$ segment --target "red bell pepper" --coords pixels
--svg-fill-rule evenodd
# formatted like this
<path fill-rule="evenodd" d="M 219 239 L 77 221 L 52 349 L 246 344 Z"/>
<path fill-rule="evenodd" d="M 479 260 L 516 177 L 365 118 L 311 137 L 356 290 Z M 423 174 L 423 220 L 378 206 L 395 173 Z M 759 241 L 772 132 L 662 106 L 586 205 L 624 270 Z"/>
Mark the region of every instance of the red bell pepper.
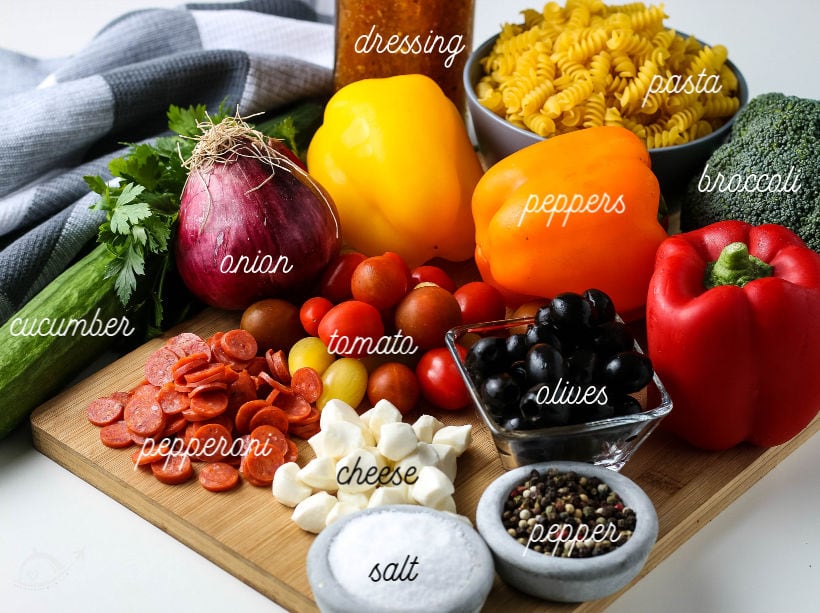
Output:
<path fill-rule="evenodd" d="M 674 404 L 663 425 L 697 447 L 713 450 L 727 449 L 744 441 L 766 447 L 785 443 L 810 423 L 820 408 L 820 255 L 810 249 L 791 231 L 779 225 L 752 226 L 738 221 L 725 221 L 666 239 L 659 248 L 647 299 L 647 351 Z"/>

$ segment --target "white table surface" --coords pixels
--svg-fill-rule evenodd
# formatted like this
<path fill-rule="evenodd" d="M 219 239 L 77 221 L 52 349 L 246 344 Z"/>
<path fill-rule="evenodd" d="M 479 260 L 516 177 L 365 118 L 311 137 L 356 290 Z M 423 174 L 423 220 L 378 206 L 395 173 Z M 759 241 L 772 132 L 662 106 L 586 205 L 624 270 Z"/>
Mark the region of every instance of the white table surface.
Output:
<path fill-rule="evenodd" d="M 33 613 L 107 611 L 143 613 L 159 605 L 163 610 L 201 613 L 229 611 L 282 611 L 274 603 L 33 449 L 27 425 L 0 443 L 0 611 Z M 818 610 L 817 586 L 820 572 L 820 435 L 814 437 L 762 479 L 609 608 L 609 612 L 719 613 Z M 820 44 L 816 29 L 820 7 L 814 0 L 779 0 L 776 4 L 717 0 L 666 0 L 667 24 L 711 42 L 725 44 L 748 80 L 752 95 L 771 90 L 820 99 L 816 65 Z M 4 0 L 0 6 L 0 47 L 40 57 L 61 57 L 75 52 L 109 20 L 128 10 L 153 6 L 173 7 L 180 3 L 167 0 Z M 520 0 L 477 0 L 476 44 L 493 35 L 501 22 L 517 19 L 517 11 L 539 4 Z"/>

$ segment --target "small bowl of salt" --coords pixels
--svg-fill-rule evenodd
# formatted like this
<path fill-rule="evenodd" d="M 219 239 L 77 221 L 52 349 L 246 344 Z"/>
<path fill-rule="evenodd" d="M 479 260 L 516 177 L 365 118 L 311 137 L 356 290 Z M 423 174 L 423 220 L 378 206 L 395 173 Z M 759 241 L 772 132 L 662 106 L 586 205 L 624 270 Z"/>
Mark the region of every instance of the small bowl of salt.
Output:
<path fill-rule="evenodd" d="M 466 519 L 453 514 L 413 505 L 390 505 L 372 508 L 346 516 L 332 524 L 318 535 L 308 553 L 307 572 L 315 601 L 323 613 L 410 613 L 434 610 L 438 613 L 480 611 L 493 585 L 494 569 L 492 554 L 483 540 Z"/>

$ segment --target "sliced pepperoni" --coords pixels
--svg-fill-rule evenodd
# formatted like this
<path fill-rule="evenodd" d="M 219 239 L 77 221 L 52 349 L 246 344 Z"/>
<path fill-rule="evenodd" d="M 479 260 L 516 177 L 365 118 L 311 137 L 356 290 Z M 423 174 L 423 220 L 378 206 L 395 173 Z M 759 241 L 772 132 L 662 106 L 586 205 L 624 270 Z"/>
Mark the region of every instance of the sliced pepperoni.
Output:
<path fill-rule="evenodd" d="M 192 413 L 198 416 L 202 419 L 209 419 L 224 413 L 228 405 L 228 392 L 224 389 L 209 388 L 195 393 L 191 391 L 189 409 L 182 414 L 191 419 L 187 414 Z"/>
<path fill-rule="evenodd" d="M 253 485 L 260 486 L 271 486 L 275 472 L 284 462 L 284 454 L 278 449 L 270 445 L 255 446 L 251 445 L 242 463 L 243 476 Z"/>
<path fill-rule="evenodd" d="M 271 355 L 269 359 L 267 352 L 265 358 L 269 360 L 271 374 L 279 381 L 286 385 L 290 384 L 291 376 L 288 366 L 287 357 L 283 350 L 279 350 L 275 352 L 268 350 Z"/>
<path fill-rule="evenodd" d="M 311 404 L 300 396 L 293 394 L 280 394 L 276 400 L 275 406 L 281 409 L 286 415 L 289 422 L 302 422 L 311 412 Z"/>
<path fill-rule="evenodd" d="M 88 419 L 93 425 L 101 427 L 109 425 L 122 419 L 125 403 L 121 400 L 112 396 L 99 398 L 92 401 L 87 408 L 86 413 Z"/>
<path fill-rule="evenodd" d="M 248 331 L 240 328 L 231 330 L 225 333 L 220 340 L 220 345 L 227 355 L 234 360 L 241 362 L 247 362 L 251 360 L 256 356 L 258 349 L 257 341 Z"/>
<path fill-rule="evenodd" d="M 224 350 L 221 344 L 212 345 L 213 356 L 220 362 L 227 365 L 233 369 L 239 371 L 245 369 L 249 363 L 249 361 L 243 361 L 237 360 Z"/>
<path fill-rule="evenodd" d="M 250 420 L 249 426 L 251 433 L 260 426 L 265 425 L 271 426 L 283 432 L 287 432 L 289 424 L 287 415 L 279 408 L 272 406 L 257 411 Z"/>
<path fill-rule="evenodd" d="M 230 465 L 224 462 L 215 462 L 205 466 L 200 470 L 198 478 L 201 485 L 207 490 L 213 492 L 223 492 L 234 488 L 239 483 L 239 473 L 237 469 Z"/>
<path fill-rule="evenodd" d="M 249 374 L 253 376 L 258 376 L 259 373 L 268 370 L 268 363 L 264 357 L 256 356 L 249 363 L 245 371 Z"/>
<path fill-rule="evenodd" d="M 162 434 L 162 438 L 166 438 L 183 431 L 187 426 L 189 422 L 184 415 L 169 416 L 166 426 Z"/>
<path fill-rule="evenodd" d="M 230 386 L 229 401 L 229 408 L 234 408 L 238 409 L 243 403 L 257 399 L 257 392 L 256 385 L 247 371 L 240 371 L 237 375 L 236 381 Z"/>
<path fill-rule="evenodd" d="M 184 332 L 173 337 L 166 342 L 167 347 L 181 358 L 198 353 L 203 353 L 207 355 L 207 359 L 210 360 L 211 351 L 208 343 L 199 336 L 193 333 Z"/>
<path fill-rule="evenodd" d="M 276 427 L 269 425 L 262 425 L 253 429 L 250 435 L 249 446 L 253 444 L 257 446 L 268 444 L 281 451 L 284 455 L 288 454 L 290 450 L 287 443 L 288 439 L 284 433 Z"/>
<path fill-rule="evenodd" d="M 185 385 L 185 375 L 189 373 L 200 369 L 206 366 L 209 362 L 208 356 L 204 353 L 199 353 L 186 356 L 179 359 L 172 369 L 172 373 L 175 383 L 181 385 Z"/>
<path fill-rule="evenodd" d="M 167 383 L 160 388 L 157 397 L 157 401 L 163 412 L 167 415 L 177 415 L 189 407 L 189 401 L 188 394 L 176 390 L 174 383 Z"/>
<path fill-rule="evenodd" d="M 192 462 L 187 455 L 174 453 L 168 455 L 162 460 L 155 462 L 150 465 L 153 474 L 160 482 L 171 485 L 183 483 L 191 479 L 194 473 Z"/>
<path fill-rule="evenodd" d="M 233 439 L 230 431 L 221 425 L 212 423 L 201 426 L 196 432 L 191 442 L 191 447 L 198 459 L 208 462 L 218 462 L 223 460 L 229 455 Z"/>
<path fill-rule="evenodd" d="M 130 431 L 135 434 L 142 437 L 151 437 L 162 432 L 166 424 L 166 418 L 159 404 L 145 402 L 134 406 L 125 420 L 127 426 Z"/>
<path fill-rule="evenodd" d="M 317 422 L 304 424 L 303 423 L 297 424 L 292 424 L 289 429 L 289 434 L 300 438 L 307 441 L 309 439 L 320 431 L 320 425 L 318 421 Z"/>
<path fill-rule="evenodd" d="M 291 385 L 293 391 L 309 403 L 313 403 L 317 401 L 321 395 L 323 388 L 322 380 L 317 371 L 311 367 L 307 366 L 298 369 L 292 374 Z"/>
<path fill-rule="evenodd" d="M 298 460 L 299 452 L 298 447 L 294 441 L 289 438 L 286 440 L 288 447 L 288 451 L 285 455 L 285 462 L 295 462 Z"/>
<path fill-rule="evenodd" d="M 219 363 L 217 364 L 209 364 L 199 369 L 191 371 L 185 374 L 184 378 L 186 385 L 198 385 L 215 382 L 222 382 L 225 376 L 226 365 Z"/>
<path fill-rule="evenodd" d="M 125 421 L 121 420 L 112 424 L 102 427 L 100 431 L 100 438 L 102 443 L 108 447 L 118 449 L 130 447 L 133 443 L 132 439 Z"/>
<path fill-rule="evenodd" d="M 146 362 L 145 369 L 145 377 L 148 382 L 159 387 L 170 381 L 173 381 L 173 368 L 179 359 L 177 355 L 169 349 L 162 347 L 151 354 Z"/>
<path fill-rule="evenodd" d="M 251 400 L 241 405 L 237 412 L 235 420 L 235 427 L 237 432 L 241 434 L 245 434 L 250 432 L 250 422 L 254 415 L 259 411 L 269 407 L 270 405 L 264 400 Z"/>

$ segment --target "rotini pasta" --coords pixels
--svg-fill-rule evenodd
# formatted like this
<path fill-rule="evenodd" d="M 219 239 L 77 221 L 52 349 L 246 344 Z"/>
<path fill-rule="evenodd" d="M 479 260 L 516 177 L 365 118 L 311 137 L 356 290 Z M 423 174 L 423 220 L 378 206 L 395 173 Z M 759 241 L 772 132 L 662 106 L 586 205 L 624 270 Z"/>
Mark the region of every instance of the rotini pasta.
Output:
<path fill-rule="evenodd" d="M 608 6 L 601 0 L 567 0 L 563 7 L 556 2 L 547 2 L 541 11 L 530 9 L 523 12 L 524 24 L 504 24 L 492 52 L 480 62 L 485 72 L 476 87 L 476 95 L 482 105 L 511 122 L 545 137 L 578 129 L 603 125 L 618 125 L 627 128 L 644 140 L 649 148 L 677 145 L 707 135 L 724 123 L 739 107 L 737 76 L 726 65 L 728 53 L 723 45 L 705 46 L 692 37 L 684 37 L 664 26 L 665 14 L 663 5 L 649 5 L 639 2 Z"/>

